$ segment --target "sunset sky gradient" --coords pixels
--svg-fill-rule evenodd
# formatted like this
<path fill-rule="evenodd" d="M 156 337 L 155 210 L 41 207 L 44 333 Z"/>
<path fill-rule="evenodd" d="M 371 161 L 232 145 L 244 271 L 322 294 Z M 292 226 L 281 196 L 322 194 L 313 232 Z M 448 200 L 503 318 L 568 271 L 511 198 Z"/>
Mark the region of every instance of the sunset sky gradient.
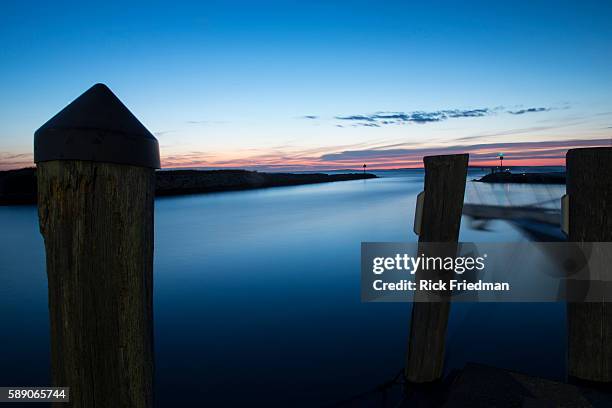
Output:
<path fill-rule="evenodd" d="M 129 2 L 43 2 L 3 1 L 0 6 L 0 90 L 0 170 L 31 166 L 33 131 L 94 83 L 105 82 L 159 140 L 164 167 L 244 168 L 267 170 L 316 170 L 358 168 L 365 162 L 369 168 L 421 167 L 423 155 L 470 152 L 470 165 L 496 165 L 498 152 L 504 152 L 506 165 L 563 165 L 567 148 L 612 145 L 612 2 L 518 1 L 514 2 L 286 1 Z"/>

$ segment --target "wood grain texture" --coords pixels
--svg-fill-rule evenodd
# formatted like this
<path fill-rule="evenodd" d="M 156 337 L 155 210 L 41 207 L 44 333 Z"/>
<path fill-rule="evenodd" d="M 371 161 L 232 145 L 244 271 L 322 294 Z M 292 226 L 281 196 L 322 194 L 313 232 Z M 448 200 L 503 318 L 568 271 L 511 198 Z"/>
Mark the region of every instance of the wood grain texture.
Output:
<path fill-rule="evenodd" d="M 458 241 L 467 174 L 468 154 L 455 155 L 433 156 L 424 158 L 425 170 L 425 192 L 421 230 L 419 242 L 423 243 L 434 242 L 456 243 Z M 434 303 L 416 302 L 413 305 L 405 375 L 407 380 L 414 383 L 425 383 L 440 379 L 443 372 L 446 332 L 450 307 L 450 302 L 438 302 Z M 432 256 L 439 255 L 425 252 L 425 255 Z M 419 254 L 426 251 L 419 249 Z"/>
<path fill-rule="evenodd" d="M 142 167 L 81 161 L 51 161 L 38 163 L 38 199 L 40 229 L 45 241 L 51 329 L 51 353 L 53 386 L 71 386 L 71 407 L 153 407 L 153 312 L 152 308 L 153 262 L 153 218 L 154 170 Z"/>
<path fill-rule="evenodd" d="M 567 154 L 567 192 L 569 196 L 569 242 L 612 242 L 612 148 L 570 149 Z M 612 382 L 612 303 L 567 303 L 568 343 L 568 375 L 577 379 L 600 382 Z M 612 275 L 612 267 L 607 271 Z"/>

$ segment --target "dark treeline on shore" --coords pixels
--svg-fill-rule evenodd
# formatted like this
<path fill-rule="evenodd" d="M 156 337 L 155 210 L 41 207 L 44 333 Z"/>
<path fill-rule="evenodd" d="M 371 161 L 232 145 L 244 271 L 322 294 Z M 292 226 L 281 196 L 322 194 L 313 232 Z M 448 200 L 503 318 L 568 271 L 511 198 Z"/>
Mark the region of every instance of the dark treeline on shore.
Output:
<path fill-rule="evenodd" d="M 243 170 L 165 170 L 156 172 L 156 196 L 166 196 L 214 192 L 309 184 L 376 178 L 374 174 L 364 173 L 329 174 L 319 173 L 302 174 L 286 173 L 266 173 Z M 16 170 L 0 171 L 0 205 L 36 204 L 37 190 L 36 168 L 26 168 Z"/>

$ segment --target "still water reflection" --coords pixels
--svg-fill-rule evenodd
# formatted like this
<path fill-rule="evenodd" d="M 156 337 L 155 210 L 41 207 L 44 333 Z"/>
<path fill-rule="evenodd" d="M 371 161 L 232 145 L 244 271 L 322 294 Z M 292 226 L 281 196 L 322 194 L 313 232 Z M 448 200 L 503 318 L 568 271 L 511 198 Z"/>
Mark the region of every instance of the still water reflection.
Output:
<path fill-rule="evenodd" d="M 410 312 L 410 304 L 365 304 L 360 302 L 359 275 L 359 253 L 361 241 L 415 241 L 412 226 L 416 194 L 423 188 L 423 171 L 380 172 L 380 179 L 157 199 L 156 203 L 155 246 L 155 311 L 156 395 L 159 406 L 199 403 L 316 406 L 356 394 L 393 377 L 403 366 Z M 0 345 L 0 385 L 45 385 L 49 383 L 48 326 L 44 249 L 38 229 L 35 206 L 23 207 L 0 207 Z M 447 367 L 453 369 L 473 361 L 555 378 L 563 378 L 565 356 L 565 309 L 563 304 L 454 304 L 448 328 Z M 478 194 L 487 199 L 538 201 L 542 195 L 561 196 L 562 189 L 540 187 L 479 186 Z M 490 224 L 490 231 L 471 230 L 465 221 L 460 235 L 463 241 L 509 242 L 526 239 L 509 225 L 500 221 Z M 474 185 L 470 184 L 465 198 L 473 201 Z"/>

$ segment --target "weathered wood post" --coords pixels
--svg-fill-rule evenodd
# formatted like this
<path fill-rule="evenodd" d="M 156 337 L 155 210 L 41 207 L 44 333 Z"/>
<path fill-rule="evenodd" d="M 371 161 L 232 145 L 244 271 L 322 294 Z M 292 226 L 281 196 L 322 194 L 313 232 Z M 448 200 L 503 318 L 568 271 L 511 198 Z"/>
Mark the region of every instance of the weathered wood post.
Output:
<path fill-rule="evenodd" d="M 156 168 L 160 167 L 158 142 L 151 134 L 105 85 L 97 84 L 85 92 L 36 131 L 34 143 L 34 159 L 37 164 L 39 222 L 45 244 L 49 294 L 52 374 L 53 385 L 71 387 L 70 398 L 72 407 L 151 407 L 153 403 L 153 320 L 152 311 L 153 261 L 153 205 Z"/>
<path fill-rule="evenodd" d="M 569 242 L 612 242 L 612 147 L 571 149 L 566 155 L 567 177 L 567 193 L 569 197 Z M 568 302 L 567 307 L 568 351 L 568 376 L 572 379 L 600 382 L 612 382 L 612 303 L 597 302 L 593 303 L 578 303 Z M 612 275 L 612 268 L 607 271 Z"/>
<path fill-rule="evenodd" d="M 419 239 L 420 243 L 440 242 L 445 243 L 454 243 L 458 241 L 467 174 L 468 154 L 431 156 L 424 158 L 425 174 L 424 200 Z M 443 368 L 447 323 L 451 305 L 447 300 L 433 303 L 417 302 L 413 303 L 405 376 L 407 380 L 414 383 L 426 383 L 440 379 L 443 373 Z"/>

